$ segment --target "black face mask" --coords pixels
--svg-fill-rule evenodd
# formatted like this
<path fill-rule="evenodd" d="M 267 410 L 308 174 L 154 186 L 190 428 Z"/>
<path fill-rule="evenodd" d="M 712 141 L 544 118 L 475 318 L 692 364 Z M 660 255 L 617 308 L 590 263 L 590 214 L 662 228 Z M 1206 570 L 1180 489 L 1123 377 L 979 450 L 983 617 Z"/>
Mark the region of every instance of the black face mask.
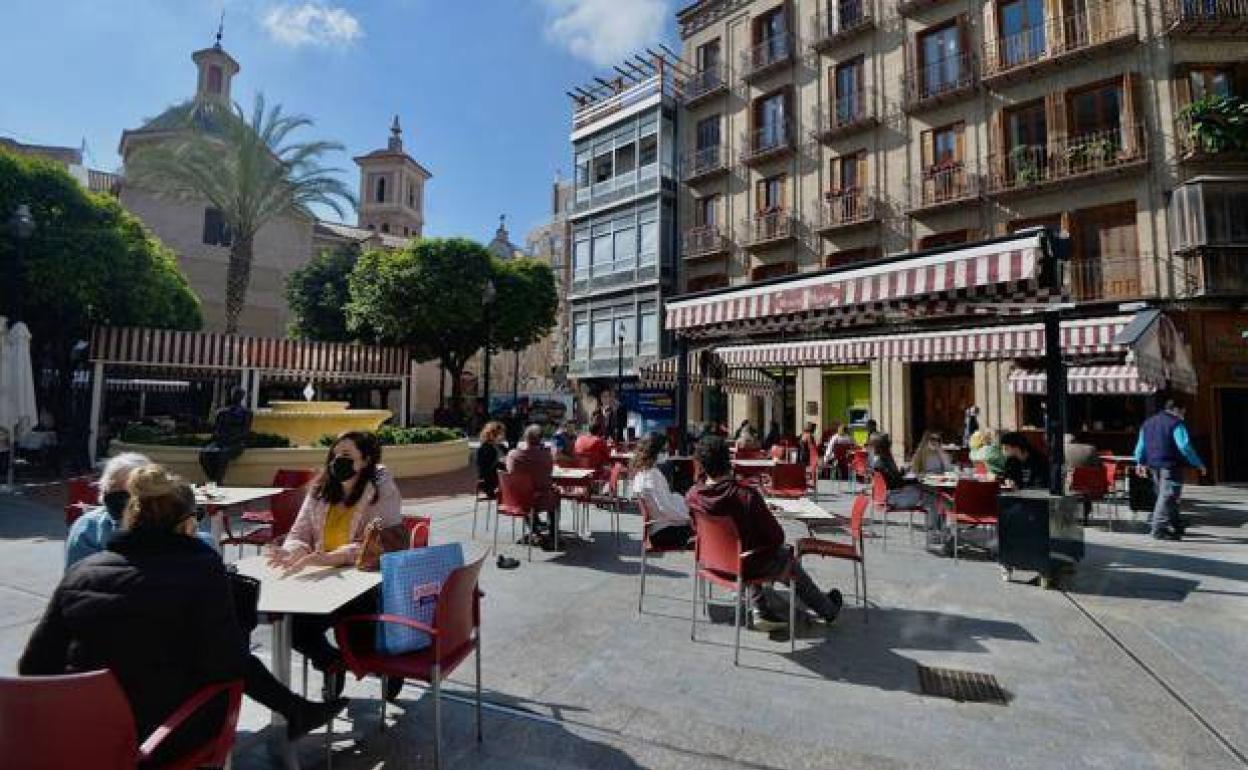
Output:
<path fill-rule="evenodd" d="M 103 503 L 111 517 L 116 520 L 120 520 L 130 497 L 128 490 L 122 489 L 112 491 L 105 494 L 103 498 Z"/>
<path fill-rule="evenodd" d="M 339 456 L 334 458 L 329 467 L 329 473 L 332 478 L 340 482 L 344 482 L 354 477 L 357 473 L 354 466 L 354 462 L 350 457 L 344 456 Z"/>

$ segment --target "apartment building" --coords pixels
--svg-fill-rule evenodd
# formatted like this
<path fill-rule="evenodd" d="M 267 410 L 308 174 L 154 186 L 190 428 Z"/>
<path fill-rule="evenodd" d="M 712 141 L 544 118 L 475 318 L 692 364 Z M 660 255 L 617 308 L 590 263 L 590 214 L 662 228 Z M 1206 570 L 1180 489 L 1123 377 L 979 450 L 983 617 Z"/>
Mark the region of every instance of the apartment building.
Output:
<path fill-rule="evenodd" d="M 617 68 L 615 76 L 569 92 L 574 104 L 571 136 L 575 169 L 567 218 L 571 260 L 567 288 L 567 301 L 571 332 L 566 362 L 568 377 L 576 382 L 582 397 L 591 397 L 613 386 L 617 377 L 634 384 L 639 366 L 664 355 L 659 316 L 663 301 L 673 291 L 678 257 L 676 238 L 676 102 L 672 68 L 661 57 L 638 58 Z"/>
<path fill-rule="evenodd" d="M 1190 410 L 1198 442 L 1224 478 L 1248 479 L 1248 455 L 1231 440 L 1248 400 L 1248 344 L 1243 339 L 1248 259 L 1248 154 L 1209 131 L 1193 134 L 1192 115 L 1208 114 L 1248 93 L 1248 4 L 1240 0 L 701 0 L 677 13 L 682 37 L 681 132 L 682 290 L 694 306 L 750 301 L 744 322 L 718 333 L 719 344 L 774 343 L 815 336 L 826 340 L 891 332 L 946 334 L 1006 321 L 997 315 L 946 304 L 941 311 L 854 312 L 850 331 L 831 323 L 797 333 L 751 316 L 764 288 L 830 283 L 838 275 L 868 274 L 895 290 L 898 280 L 914 280 L 907 254 L 927 263 L 956 260 L 960 244 L 1007 236 L 1042 224 L 1070 237 L 1070 260 L 1065 267 L 1065 295 L 1076 304 L 1069 321 L 1118 329 L 1140 303 L 1163 310 L 1189 348 L 1198 374 Z M 826 425 L 870 413 L 909 444 L 925 426 L 954 431 L 964 407 L 978 403 L 993 426 L 1039 426 L 1041 401 L 1023 383 L 1034 360 L 968 354 L 963 357 L 783 361 L 781 401 L 734 395 L 729 419 L 770 420 L 781 403 L 790 429 L 807 420 Z M 1067 419 L 1108 446 L 1122 447 L 1150 402 L 1137 382 L 1123 399 L 1074 396 Z M 1131 375 L 1135 351 L 1111 346 L 1071 363 L 1108 366 Z M 916 300 L 949 300 L 949 292 L 911 290 Z M 684 311 L 668 305 L 669 328 Z"/>

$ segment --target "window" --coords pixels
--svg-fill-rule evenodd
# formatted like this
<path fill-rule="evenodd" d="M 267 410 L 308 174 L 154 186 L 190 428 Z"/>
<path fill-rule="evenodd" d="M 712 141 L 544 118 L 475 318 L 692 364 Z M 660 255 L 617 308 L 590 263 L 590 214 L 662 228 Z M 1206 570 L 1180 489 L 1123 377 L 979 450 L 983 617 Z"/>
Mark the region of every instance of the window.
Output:
<path fill-rule="evenodd" d="M 835 121 L 837 125 L 845 125 L 863 118 L 863 99 L 864 57 L 858 56 L 836 67 L 834 71 L 834 89 Z"/>
<path fill-rule="evenodd" d="M 840 192 L 845 193 L 857 192 L 862 188 L 864 181 L 861 177 L 862 168 L 865 164 L 866 152 L 862 150 L 833 160 L 834 168 L 840 166 L 835 172 L 840 176 L 836 179 Z"/>
<path fill-rule="evenodd" d="M 593 311 L 593 347 L 597 350 L 614 348 L 614 338 L 613 319 L 610 308 Z"/>
<path fill-rule="evenodd" d="M 616 221 L 614 236 L 614 261 L 616 269 L 633 269 L 637 254 L 637 232 L 633 225 L 634 221 L 632 216 Z"/>
<path fill-rule="evenodd" d="M 612 158 L 612 153 L 608 153 L 595 158 L 593 162 L 593 180 L 594 184 L 600 184 L 606 182 L 611 178 L 613 169 Z"/>
<path fill-rule="evenodd" d="M 576 273 L 586 272 L 590 270 L 591 264 L 591 249 L 588 230 L 577 231 L 575 238 L 573 260 L 573 268 Z"/>
<path fill-rule="evenodd" d="M 230 246 L 232 242 L 232 235 L 220 209 L 210 207 L 205 209 L 202 240 L 205 245 Z"/>
<path fill-rule="evenodd" d="M 718 68 L 721 60 L 721 44 L 719 39 L 715 39 L 700 46 L 696 49 L 696 64 L 698 72 L 703 72 Z"/>
<path fill-rule="evenodd" d="M 616 175 L 624 174 L 632 171 L 636 165 L 636 146 L 633 142 L 616 148 L 615 152 L 614 167 L 614 171 Z"/>
<path fill-rule="evenodd" d="M 849 30 L 858 26 L 863 20 L 863 5 L 862 0 L 827 0 L 827 16 L 829 20 L 835 20 L 829 26 L 829 31 L 833 33 L 844 30 Z"/>
<path fill-rule="evenodd" d="M 590 344 L 588 316 L 585 312 L 574 313 L 573 328 L 573 342 L 574 350 L 578 352 L 578 357 L 583 357 L 587 354 Z"/>
<path fill-rule="evenodd" d="M 623 340 L 623 347 L 626 353 L 634 348 L 636 320 L 633 314 L 633 307 L 629 305 L 614 307 L 614 331 L 613 343 L 619 348 L 621 336 Z"/>
<path fill-rule="evenodd" d="M 380 177 L 376 179 L 375 192 L 375 201 L 379 203 L 385 202 L 386 198 L 386 181 L 385 177 Z"/>
<path fill-rule="evenodd" d="M 383 233 L 387 233 L 387 235 L 390 231 L 390 228 L 388 223 L 382 223 L 381 228 L 381 232 Z"/>
<path fill-rule="evenodd" d="M 222 69 L 218 66 L 214 65 L 209 67 L 208 72 L 208 92 L 214 94 L 221 94 L 223 90 L 223 74 Z"/>
<path fill-rule="evenodd" d="M 610 224 L 594 225 L 593 232 L 593 242 L 592 267 L 608 269 L 613 261 L 613 239 Z"/>
<path fill-rule="evenodd" d="M 1041 58 L 1045 52 L 1045 33 L 1044 0 L 1011 0 L 1000 5 L 1000 27 L 999 56 L 1003 66 L 1012 66 Z"/>
<path fill-rule="evenodd" d="M 640 342 L 644 345 L 655 345 L 658 340 L 658 321 L 657 304 L 652 301 L 642 302 L 639 309 Z"/>
<path fill-rule="evenodd" d="M 782 55 L 786 45 L 785 36 L 786 30 L 784 6 L 780 6 L 758 17 L 754 23 L 754 41 L 756 45 L 764 44 L 765 53 L 762 61 L 774 61 Z"/>
<path fill-rule="evenodd" d="M 719 195 L 709 195 L 695 200 L 695 224 L 700 227 L 713 228 L 718 225 L 718 209 Z"/>
<path fill-rule="evenodd" d="M 575 162 L 576 166 L 575 173 L 576 176 L 575 181 L 577 187 L 583 188 L 590 186 L 591 157 L 589 152 L 577 152 Z"/>
<path fill-rule="evenodd" d="M 922 202 L 927 203 L 938 203 L 959 198 L 969 191 L 963 165 L 965 157 L 964 148 L 964 124 L 960 122 L 923 132 L 921 142 L 921 165 L 923 173 Z"/>
<path fill-rule="evenodd" d="M 404 226 L 403 230 L 404 234 L 404 236 L 410 236 L 410 230 L 408 226 Z"/>
<path fill-rule="evenodd" d="M 1072 261 L 1069 267 L 1073 295 L 1076 300 L 1120 299 L 1138 296 L 1140 292 L 1140 264 L 1137 237 L 1136 213 L 1134 201 L 1079 211 L 1074 214 L 1072 228 Z"/>
<path fill-rule="evenodd" d="M 638 166 L 645 167 L 654 164 L 657 160 L 657 135 L 653 134 L 641 138 L 640 143 L 639 157 Z"/>
<path fill-rule="evenodd" d="M 758 181 L 756 208 L 759 214 L 771 213 L 782 210 L 785 205 L 784 187 L 786 180 L 786 175 L 778 175 Z"/>
<path fill-rule="evenodd" d="M 1069 125 L 1072 137 L 1079 137 L 1098 132 L 1119 131 L 1122 103 L 1122 85 L 1121 80 L 1116 79 L 1110 82 L 1100 84 L 1072 93 L 1069 99 Z"/>
<path fill-rule="evenodd" d="M 878 246 L 873 246 L 839 251 L 828 255 L 825 259 L 825 267 L 840 267 L 881 258 L 883 250 Z"/>
<path fill-rule="evenodd" d="M 937 129 L 932 132 L 934 152 L 933 160 L 935 166 L 939 168 L 960 163 L 962 159 L 958 151 L 957 130 L 959 126 L 955 124 Z"/>
<path fill-rule="evenodd" d="M 640 263 L 644 265 L 653 264 L 657 258 L 658 244 L 658 229 L 657 212 L 652 211 L 642 215 L 642 221 L 639 228 L 640 250 Z"/>
<path fill-rule="evenodd" d="M 1196 67 L 1189 71 L 1188 76 L 1192 101 L 1197 101 L 1208 98 L 1220 98 L 1229 97 L 1234 94 L 1234 86 L 1233 69 L 1228 67 Z"/>
<path fill-rule="evenodd" d="M 721 142 L 720 115 L 712 115 L 697 122 L 695 131 L 696 139 L 696 150 L 702 152 L 719 147 Z"/>
<path fill-rule="evenodd" d="M 1037 181 L 1048 168 L 1046 115 L 1043 99 L 1012 109 L 1006 113 L 1006 158 L 1008 179 L 1028 183 Z"/>
<path fill-rule="evenodd" d="M 409 179 L 407 187 L 407 192 L 408 208 L 415 208 L 416 205 L 415 200 L 415 185 Z"/>
<path fill-rule="evenodd" d="M 957 87 L 961 76 L 960 59 L 960 31 L 956 23 L 952 22 L 947 25 L 921 34 L 919 43 L 920 65 L 922 69 L 921 91 L 920 96 L 926 97 L 952 90 Z"/>
<path fill-rule="evenodd" d="M 779 91 L 758 100 L 755 104 L 755 125 L 758 137 L 754 149 L 759 150 L 765 150 L 780 146 L 785 143 L 787 135 L 786 115 L 788 111 L 787 106 L 787 91 Z"/>

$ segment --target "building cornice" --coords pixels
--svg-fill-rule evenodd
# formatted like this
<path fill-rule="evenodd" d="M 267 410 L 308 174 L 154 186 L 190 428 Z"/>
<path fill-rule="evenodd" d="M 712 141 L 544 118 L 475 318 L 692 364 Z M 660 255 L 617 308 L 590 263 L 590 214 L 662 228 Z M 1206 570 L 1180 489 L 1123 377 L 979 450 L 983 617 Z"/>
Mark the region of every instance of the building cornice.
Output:
<path fill-rule="evenodd" d="M 686 7 L 677 12 L 676 17 L 681 29 L 681 38 L 686 39 L 713 24 L 749 5 L 753 0 L 702 0 Z"/>

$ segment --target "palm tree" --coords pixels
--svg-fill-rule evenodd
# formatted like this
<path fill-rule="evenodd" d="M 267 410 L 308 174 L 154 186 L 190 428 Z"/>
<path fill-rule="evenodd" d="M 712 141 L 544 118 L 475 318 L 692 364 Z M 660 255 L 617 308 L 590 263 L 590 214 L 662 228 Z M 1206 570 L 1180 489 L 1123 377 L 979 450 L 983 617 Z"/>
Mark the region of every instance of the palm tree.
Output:
<path fill-rule="evenodd" d="M 322 166 L 319 159 L 328 152 L 345 150 L 340 143 L 323 141 L 289 142 L 290 134 L 313 123 L 308 117 L 283 114 L 279 104 L 267 109 L 263 94 L 257 94 L 250 119 L 237 104 L 231 106 L 210 101 L 188 103 L 176 111 L 178 131 L 171 137 L 137 147 L 126 163 L 129 181 L 171 197 L 207 201 L 220 212 L 231 237 L 226 283 L 225 332 L 235 335 L 250 281 L 255 234 L 267 223 L 279 217 L 299 213 L 308 214 L 310 205 L 324 205 L 342 217 L 347 207 L 354 208 L 356 200 L 348 187 L 334 175 L 341 170 Z"/>

